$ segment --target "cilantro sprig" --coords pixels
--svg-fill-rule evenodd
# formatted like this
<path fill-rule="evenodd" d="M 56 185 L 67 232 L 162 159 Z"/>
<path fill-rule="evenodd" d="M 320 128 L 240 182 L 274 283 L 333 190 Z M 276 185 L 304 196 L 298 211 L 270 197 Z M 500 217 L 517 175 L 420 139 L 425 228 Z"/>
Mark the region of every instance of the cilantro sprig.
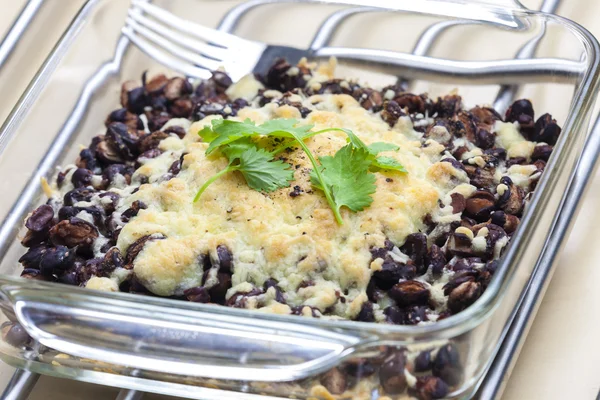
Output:
<path fill-rule="evenodd" d="M 273 154 L 262 149 L 257 148 L 253 142 L 248 138 L 242 138 L 225 145 L 221 150 L 222 154 L 229 159 L 229 165 L 223 170 L 219 172 L 206 181 L 196 194 L 194 201 L 196 203 L 208 186 L 225 174 L 235 171 L 239 171 L 245 179 L 249 187 L 255 190 L 265 192 L 271 192 L 281 188 L 289 186 L 289 182 L 293 180 L 293 172 L 289 165 L 280 160 L 274 160 Z"/>
<path fill-rule="evenodd" d="M 312 164 L 311 183 L 315 188 L 323 192 L 337 222 L 343 224 L 340 209 L 344 206 L 355 212 L 363 210 L 373 202 L 371 195 L 376 191 L 375 176 L 371 173 L 383 170 L 406 171 L 400 163 L 391 157 L 378 156 L 379 152 L 399 150 L 398 146 L 389 143 L 379 142 L 367 146 L 351 130 L 340 128 L 330 128 L 318 131 L 311 131 L 313 125 L 299 125 L 296 119 L 276 119 L 257 125 L 247 118 L 244 122 L 217 119 L 197 133 L 209 144 L 205 154 L 209 155 L 218 150 L 229 160 L 229 166 L 205 182 L 193 200 L 197 201 L 209 185 L 227 173 L 238 171 L 243 175 L 249 187 L 257 191 L 271 192 L 284 187 L 288 187 L 293 179 L 293 173 L 289 164 L 275 159 L 276 155 L 288 148 L 297 145 L 303 150 Z M 340 149 L 334 156 L 319 157 L 319 163 L 304 141 L 310 137 L 330 131 L 344 132 L 348 137 L 349 144 Z M 252 139 L 262 137 L 272 137 L 285 139 L 280 145 L 270 150 L 261 147 Z"/>

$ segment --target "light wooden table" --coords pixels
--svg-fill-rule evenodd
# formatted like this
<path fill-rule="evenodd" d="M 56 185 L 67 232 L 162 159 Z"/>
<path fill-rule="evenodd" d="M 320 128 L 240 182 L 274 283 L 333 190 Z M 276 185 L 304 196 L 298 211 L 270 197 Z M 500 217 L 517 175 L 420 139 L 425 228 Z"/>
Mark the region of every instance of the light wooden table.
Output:
<path fill-rule="evenodd" d="M 600 235 L 600 174 L 597 174 L 585 199 L 581 212 L 559 262 L 558 266 L 507 386 L 503 400 L 533 400 L 594 399 L 600 388 L 600 320 L 596 314 L 600 306 L 600 291 L 597 286 L 600 279 L 600 249 L 596 235 Z M 63 6 L 61 11 L 51 16 L 52 26 L 42 26 L 34 23 L 35 29 L 27 33 L 22 44 L 0 73 L 0 120 L 4 119 L 59 36 L 82 2 L 81 0 L 60 0 Z M 92 389 L 86 384 L 42 376 L 31 396 L 31 400 L 70 399 L 112 399 L 119 393 L 117 389 L 97 386 Z M 593 0 L 564 0 L 558 13 L 580 23 L 600 37 L 600 2 Z M 0 0 L 2 11 L 0 15 L 0 37 L 2 37 L 26 0 Z M 12 374 L 12 368 L 0 362 L 0 387 L 4 386 Z M 540 0 L 522 1 L 531 8 L 536 8 Z M 160 396 L 148 395 L 149 399 L 166 398 Z"/>

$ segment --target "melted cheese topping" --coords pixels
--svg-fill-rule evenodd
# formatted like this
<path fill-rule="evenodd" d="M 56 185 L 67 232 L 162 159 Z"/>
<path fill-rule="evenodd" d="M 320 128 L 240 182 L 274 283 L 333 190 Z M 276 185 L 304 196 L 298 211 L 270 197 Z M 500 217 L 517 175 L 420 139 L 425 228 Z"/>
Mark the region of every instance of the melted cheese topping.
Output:
<path fill-rule="evenodd" d="M 310 183 L 311 163 L 299 148 L 283 155 L 294 170 L 294 180 L 289 187 L 265 194 L 251 190 L 238 172 L 227 174 L 209 186 L 197 203 L 192 202 L 197 190 L 207 179 L 227 166 L 227 160 L 219 155 L 205 156 L 207 146 L 196 133 L 216 117 L 209 117 L 193 124 L 183 139 L 173 136 L 161 141 L 162 156 L 147 161 L 135 173 L 134 180 L 146 175 L 150 181 L 120 204 L 119 211 L 125 211 L 134 200 L 141 200 L 148 206 L 122 228 L 117 245 L 124 253 L 135 240 L 147 235 L 162 234 L 166 239 L 147 242 L 133 264 L 135 276 L 152 292 L 160 296 L 182 295 L 184 290 L 201 284 L 202 274 L 201 260 L 206 253 L 216 262 L 216 246 L 226 245 L 233 254 L 233 287 L 227 295 L 261 286 L 269 278 L 276 278 L 289 306 L 283 306 L 270 297 L 248 303 L 269 312 L 289 312 L 289 307 L 303 305 L 332 310 L 331 314 L 346 318 L 353 318 L 367 299 L 366 287 L 376 266 L 371 264 L 370 247 L 382 247 L 386 238 L 400 246 L 407 236 L 424 228 L 423 217 L 438 210 L 438 199 L 443 198 L 459 184 L 470 182 L 464 172 L 441 160 L 444 148 L 433 141 L 422 148 L 419 134 L 405 121 L 391 129 L 380 117 L 364 109 L 350 95 L 314 95 L 302 101 L 304 105 L 314 110 L 303 120 L 296 108 L 269 103 L 263 107 L 251 106 L 240 111 L 237 120 L 249 118 L 259 124 L 274 118 L 298 118 L 301 124 L 313 124 L 315 131 L 332 127 L 352 129 L 366 144 L 381 141 L 397 144 L 401 150 L 381 154 L 398 159 L 409 173 L 381 172 L 375 174 L 377 187 L 371 206 L 358 214 L 342 208 L 343 225 L 337 224 L 322 192 L 312 190 Z M 315 156 L 332 155 L 347 143 L 345 133 L 329 132 L 308 139 L 306 143 Z M 164 178 L 171 164 L 184 153 L 182 171 L 170 180 Z M 289 196 L 294 185 L 302 189 L 300 196 Z M 314 285 L 298 289 L 300 282 L 312 280 Z M 341 294 L 345 302 L 338 301 Z"/>

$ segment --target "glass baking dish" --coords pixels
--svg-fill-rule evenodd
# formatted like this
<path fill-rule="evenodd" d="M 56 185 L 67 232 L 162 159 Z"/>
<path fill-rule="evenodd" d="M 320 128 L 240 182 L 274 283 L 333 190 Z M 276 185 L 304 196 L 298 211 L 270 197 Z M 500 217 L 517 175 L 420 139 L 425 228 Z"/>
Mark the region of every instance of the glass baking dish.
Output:
<path fill-rule="evenodd" d="M 574 199 L 568 189 L 587 179 L 594 167 L 596 142 L 584 147 L 594 93 L 598 84 L 598 43 L 586 30 L 563 18 L 523 9 L 518 3 L 494 1 L 474 2 L 426 0 L 396 6 L 384 1 L 359 2 L 339 1 L 313 2 L 281 1 L 252 9 L 236 26 L 238 35 L 269 43 L 307 48 L 315 31 L 327 16 L 350 5 L 394 7 L 356 14 L 341 25 L 331 44 L 339 56 L 339 75 L 357 77 L 377 87 L 393 82 L 400 76 L 410 78 L 411 92 L 427 92 L 433 97 L 458 89 L 467 105 L 492 103 L 501 84 L 520 84 L 518 96 L 530 98 L 538 112 L 550 112 L 564 128 L 542 180 L 489 288 L 474 305 L 457 315 L 426 326 L 399 326 L 292 317 L 120 293 L 105 293 L 18 278 L 22 223 L 27 213 L 44 200 L 39 178 L 52 178 L 58 166 L 75 160 L 80 146 L 102 131 L 105 116 L 116 107 L 122 81 L 138 78 L 146 69 L 153 73 L 167 70 L 128 42 L 120 33 L 129 3 L 117 0 L 88 0 L 4 124 L 0 137 L 0 169 L 3 173 L 0 212 L 4 220 L 0 230 L 0 303 L 7 320 L 19 321 L 34 340 L 23 347 L 0 342 L 0 358 L 12 365 L 45 374 L 104 384 L 195 398 L 250 398 L 264 396 L 287 398 L 378 398 L 384 395 L 379 378 L 381 360 L 400 351 L 407 355 L 407 379 L 410 387 L 410 363 L 424 350 L 436 354 L 437 370 L 452 384 L 448 398 L 470 398 L 488 368 L 535 269 L 541 261 L 551 264 L 570 225 L 560 217 L 573 217 L 581 193 Z M 420 34 L 431 24 L 459 19 L 466 22 L 444 32 L 425 60 L 443 65 L 442 58 L 473 69 L 473 78 L 431 68 L 383 68 L 379 65 L 344 59 L 345 48 L 367 48 L 409 53 Z M 207 26 L 214 26 L 238 1 L 161 0 L 153 3 Z M 538 41 L 537 60 L 518 62 L 512 72 L 492 75 L 482 73 L 481 63 L 512 59 L 521 47 Z M 344 379 L 344 390 L 333 396 L 324 386 L 325 380 Z"/>

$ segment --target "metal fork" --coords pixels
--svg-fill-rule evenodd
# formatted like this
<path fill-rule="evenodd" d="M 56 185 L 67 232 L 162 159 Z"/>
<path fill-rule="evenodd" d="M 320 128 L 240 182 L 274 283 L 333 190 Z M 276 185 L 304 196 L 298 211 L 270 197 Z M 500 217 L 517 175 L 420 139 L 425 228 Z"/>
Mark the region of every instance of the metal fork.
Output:
<path fill-rule="evenodd" d="M 477 80 L 481 83 L 508 84 L 539 81 L 540 77 L 552 76 L 557 81 L 581 72 L 585 67 L 580 63 L 563 59 L 515 59 L 488 61 L 456 61 L 398 52 L 373 49 L 330 47 L 306 50 L 283 46 L 275 46 L 245 39 L 206 27 L 178 17 L 163 9 L 140 0 L 133 0 L 122 32 L 140 49 L 152 58 L 177 71 L 191 77 L 204 78 L 211 77 L 209 72 L 223 66 L 234 81 L 251 72 L 265 73 L 277 58 L 285 58 L 293 65 L 303 57 L 321 59 L 333 56 L 343 60 L 377 68 L 380 72 L 396 74 L 406 78 L 451 77 L 455 83 Z"/>
<path fill-rule="evenodd" d="M 244 39 L 222 31 L 218 31 L 180 18 L 158 7 L 139 0 L 133 0 L 126 20 L 126 24 L 122 31 L 132 42 L 151 57 L 191 77 L 206 78 L 211 76 L 210 72 L 224 66 L 233 80 L 237 80 L 252 71 L 263 72 L 279 57 L 285 58 L 294 65 L 304 56 L 308 56 L 308 52 L 286 46 L 273 46 Z M 141 11 L 154 18 L 154 20 L 144 15 Z"/>

